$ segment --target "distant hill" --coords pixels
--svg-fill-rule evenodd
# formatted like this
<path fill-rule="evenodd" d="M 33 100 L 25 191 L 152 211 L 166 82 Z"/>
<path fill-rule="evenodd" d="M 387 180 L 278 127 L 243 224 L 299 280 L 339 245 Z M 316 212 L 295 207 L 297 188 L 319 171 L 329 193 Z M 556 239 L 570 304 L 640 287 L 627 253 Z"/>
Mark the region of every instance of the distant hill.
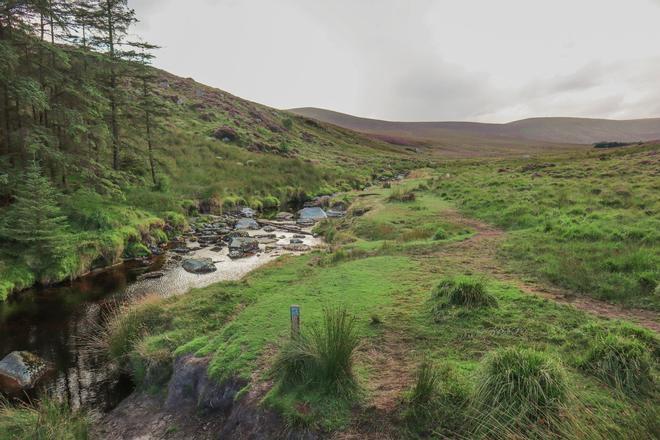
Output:
<path fill-rule="evenodd" d="M 395 122 L 362 118 L 318 108 L 295 108 L 290 112 L 368 134 L 394 144 L 429 148 L 451 155 L 484 155 L 489 156 L 522 153 L 530 153 L 541 150 L 560 150 L 580 148 L 601 141 L 646 141 L 660 139 L 660 118 L 631 120 L 616 120 L 577 118 L 551 117 L 526 119 L 503 124 L 467 122 Z"/>

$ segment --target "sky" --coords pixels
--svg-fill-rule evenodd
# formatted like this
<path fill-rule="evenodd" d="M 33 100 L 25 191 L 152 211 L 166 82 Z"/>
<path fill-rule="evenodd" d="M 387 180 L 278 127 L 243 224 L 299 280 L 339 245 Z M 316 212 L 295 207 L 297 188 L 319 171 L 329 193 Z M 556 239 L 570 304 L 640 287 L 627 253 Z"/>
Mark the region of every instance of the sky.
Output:
<path fill-rule="evenodd" d="M 537 116 L 567 116 L 621 119 L 660 117 L 660 0 L 127 0 L 140 20 L 133 32 L 159 47 L 154 66 L 275 108 L 319 107 L 369 118 L 408 121 L 465 120 L 487 122 L 504 122 Z"/>

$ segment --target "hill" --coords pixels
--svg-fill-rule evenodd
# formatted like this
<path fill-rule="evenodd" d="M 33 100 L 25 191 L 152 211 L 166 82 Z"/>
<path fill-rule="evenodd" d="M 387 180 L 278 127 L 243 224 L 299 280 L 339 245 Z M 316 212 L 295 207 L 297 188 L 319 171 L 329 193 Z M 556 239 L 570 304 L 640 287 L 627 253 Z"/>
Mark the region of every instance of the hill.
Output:
<path fill-rule="evenodd" d="M 510 155 L 539 152 L 551 150 L 555 152 L 579 148 L 583 145 L 603 141 L 622 141 L 633 142 L 660 139 L 660 118 L 632 120 L 617 120 L 551 117 L 526 119 L 503 124 L 466 122 L 400 122 L 377 120 L 362 118 L 318 108 L 295 108 L 289 112 L 372 135 L 373 137 L 393 143 L 427 148 L 433 152 L 454 156 L 481 156 Z"/>
<path fill-rule="evenodd" d="M 0 124 L 0 301 L 11 291 L 25 288 L 36 282 L 51 283 L 85 273 L 91 268 L 117 263 L 121 258 L 149 252 L 144 245 L 163 239 L 163 228 L 175 235 L 177 225 L 185 221 L 184 216 L 201 212 L 216 213 L 239 206 L 273 210 L 295 207 L 311 196 L 364 187 L 377 175 L 393 175 L 416 164 L 415 156 L 399 147 L 345 129 L 253 103 L 187 78 L 178 77 L 133 60 L 119 60 L 85 47 L 52 44 L 17 28 L 11 38 L 0 41 L 0 48 L 11 62 L 4 66 L 2 83 L 6 85 Z M 48 206 L 50 218 L 64 217 L 63 227 L 32 237 L 38 226 L 37 206 Z M 30 195 L 38 188 L 44 199 Z M 116 76 L 115 89 L 110 88 L 112 74 Z M 30 189 L 24 184 L 31 169 Z M 48 60 L 45 68 L 38 60 Z"/>

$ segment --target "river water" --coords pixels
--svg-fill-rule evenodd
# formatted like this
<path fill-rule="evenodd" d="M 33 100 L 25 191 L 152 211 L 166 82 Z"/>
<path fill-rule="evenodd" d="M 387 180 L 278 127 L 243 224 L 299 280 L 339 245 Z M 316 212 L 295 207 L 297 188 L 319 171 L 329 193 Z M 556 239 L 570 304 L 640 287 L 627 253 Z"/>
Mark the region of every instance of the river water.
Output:
<path fill-rule="evenodd" d="M 12 399 L 30 400 L 46 392 L 69 403 L 74 408 L 82 407 L 103 412 L 109 411 L 132 392 L 134 387 L 130 377 L 120 371 L 102 355 L 87 348 L 88 342 L 103 324 L 105 315 L 121 302 L 150 293 L 166 296 L 187 293 L 191 288 L 202 287 L 221 281 L 239 279 L 249 272 L 282 254 L 293 253 L 282 248 L 291 240 L 293 233 L 277 230 L 277 238 L 269 243 L 273 249 L 266 251 L 264 242 L 260 246 L 260 253 L 249 257 L 233 260 L 227 256 L 227 246 L 215 253 L 208 248 L 200 249 L 194 241 L 186 244 L 194 250 L 184 258 L 212 257 L 217 270 L 208 274 L 198 275 L 186 272 L 170 253 L 141 262 L 131 261 L 61 285 L 29 289 L 0 304 L 0 358 L 15 350 L 35 353 L 53 365 L 53 372 L 43 380 L 37 388 L 20 394 L 3 395 Z M 139 274 L 162 269 L 165 273 L 161 278 L 138 280 Z M 303 240 L 305 245 L 314 246 L 321 244 L 321 240 L 307 235 Z M 266 234 L 263 230 L 249 231 L 252 236 Z"/>

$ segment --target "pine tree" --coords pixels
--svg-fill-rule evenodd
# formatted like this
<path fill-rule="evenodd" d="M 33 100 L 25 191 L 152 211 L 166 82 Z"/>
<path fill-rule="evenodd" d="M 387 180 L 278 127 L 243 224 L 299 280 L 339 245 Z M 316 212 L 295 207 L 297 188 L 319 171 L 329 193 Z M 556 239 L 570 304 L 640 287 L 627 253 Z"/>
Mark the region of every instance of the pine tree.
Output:
<path fill-rule="evenodd" d="M 49 179 L 43 176 L 39 164 L 34 160 L 24 174 L 24 179 L 16 184 L 15 201 L 9 208 L 5 220 L 0 229 L 0 235 L 6 241 L 14 244 L 12 252 L 37 272 L 42 272 L 48 264 L 59 258 L 65 250 L 68 233 L 68 226 L 66 217 L 62 215 L 57 202 L 57 193 Z"/>

